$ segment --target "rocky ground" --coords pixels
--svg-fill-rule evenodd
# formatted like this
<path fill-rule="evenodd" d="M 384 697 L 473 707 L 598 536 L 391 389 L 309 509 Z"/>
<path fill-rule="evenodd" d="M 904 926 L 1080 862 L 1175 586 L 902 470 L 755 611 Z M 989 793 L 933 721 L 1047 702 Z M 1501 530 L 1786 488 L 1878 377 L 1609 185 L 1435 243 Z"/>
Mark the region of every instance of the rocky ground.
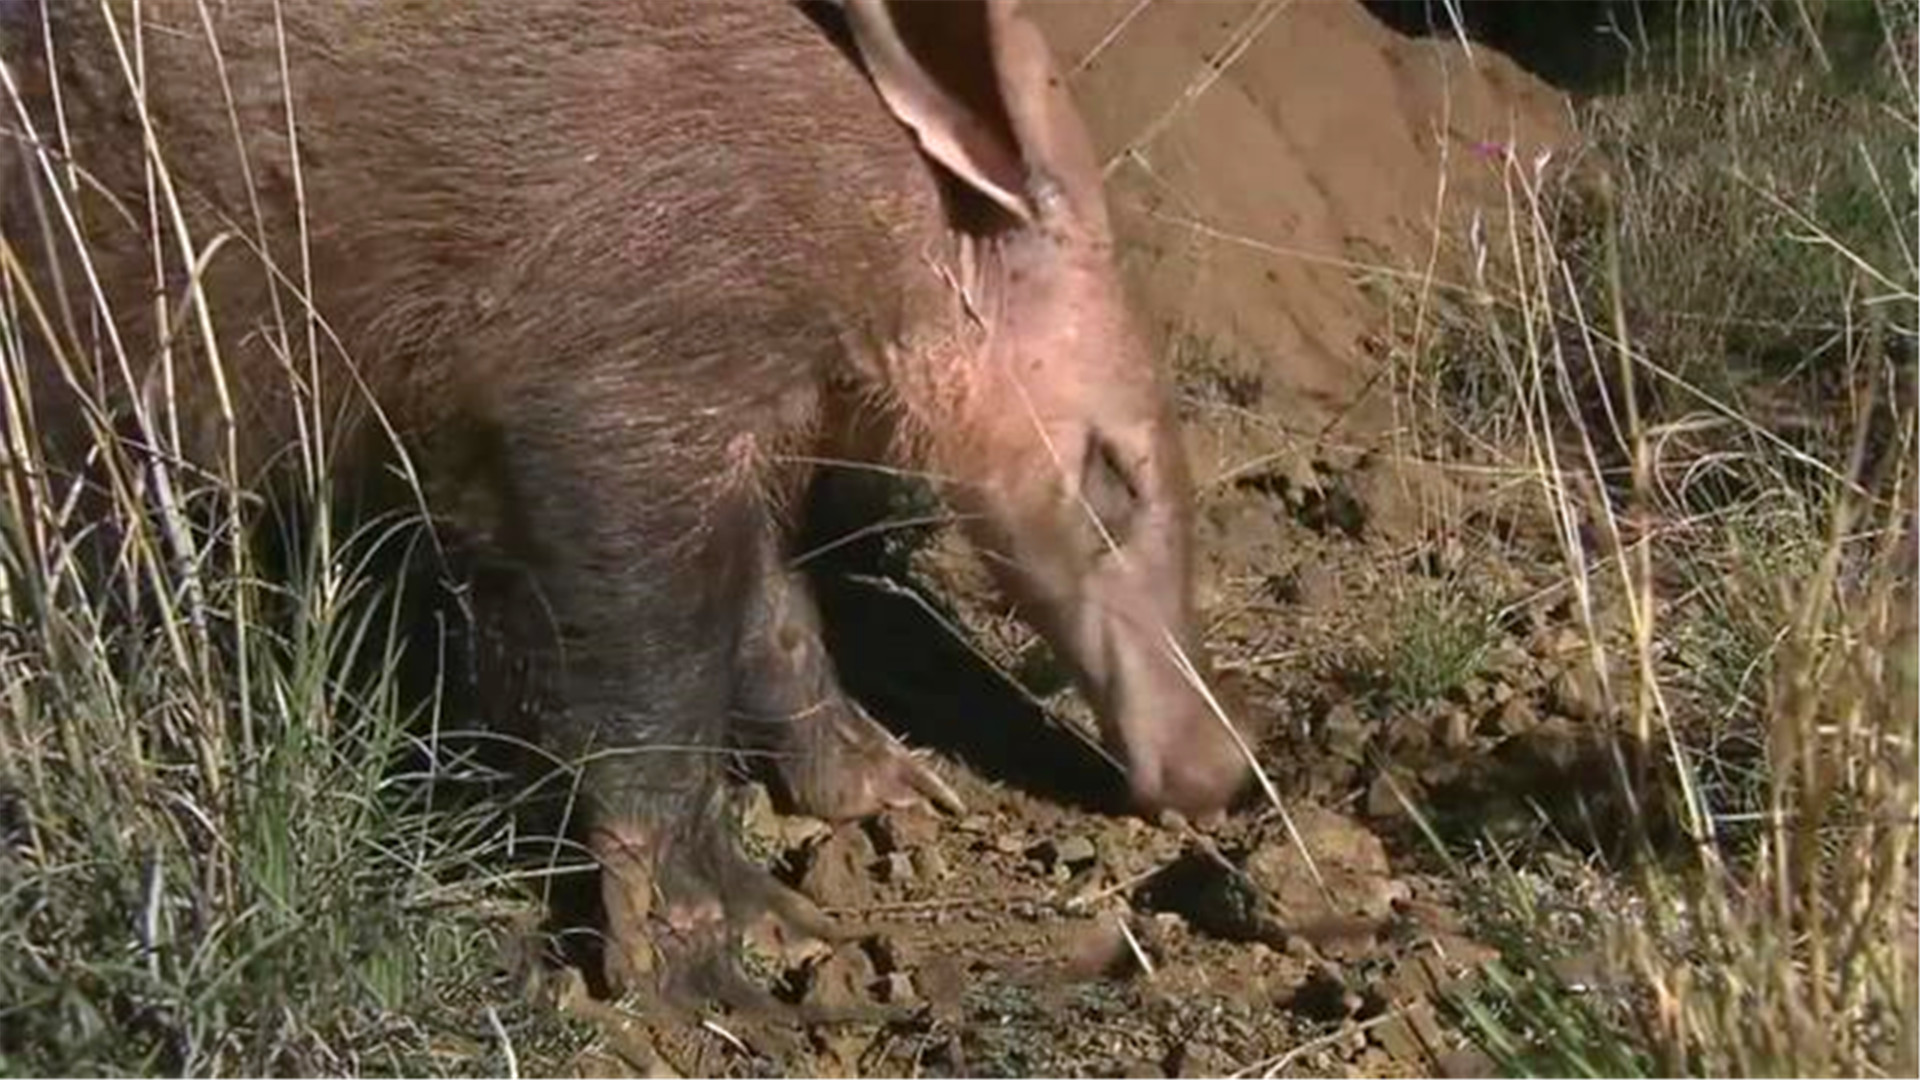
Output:
<path fill-rule="evenodd" d="M 1546 829 L 1604 844 L 1607 784 L 1606 706 L 1567 603 L 1548 576 L 1513 569 L 1552 563 L 1519 532 L 1488 528 L 1469 547 L 1397 537 L 1372 521 L 1364 476 L 1324 475 L 1318 491 L 1302 492 L 1254 475 L 1203 497 L 1214 618 L 1209 635 L 1276 795 L 1213 829 L 1117 814 L 1118 778 L 1076 726 L 1078 706 L 948 537 L 855 551 L 823 576 L 838 652 L 872 658 L 847 679 L 916 745 L 932 748 L 969 810 L 959 818 L 912 810 L 838 828 L 777 814 L 759 788 L 744 791 L 746 827 L 758 854 L 832 913 L 866 928 L 864 940 L 797 957 L 763 945 L 752 962 L 786 1000 L 818 1008 L 893 1007 L 892 1021 L 779 1028 L 718 1016 L 707 1026 L 671 1023 L 588 997 L 563 976 L 562 996 L 598 1019 L 609 1036 L 574 1065 L 583 1073 L 827 1075 L 1483 1075 L 1491 1065 L 1442 1023 L 1443 997 L 1499 952 L 1473 932 L 1467 906 L 1408 807 L 1442 837 L 1516 838 Z M 896 552 L 899 589 L 874 587 Z"/>

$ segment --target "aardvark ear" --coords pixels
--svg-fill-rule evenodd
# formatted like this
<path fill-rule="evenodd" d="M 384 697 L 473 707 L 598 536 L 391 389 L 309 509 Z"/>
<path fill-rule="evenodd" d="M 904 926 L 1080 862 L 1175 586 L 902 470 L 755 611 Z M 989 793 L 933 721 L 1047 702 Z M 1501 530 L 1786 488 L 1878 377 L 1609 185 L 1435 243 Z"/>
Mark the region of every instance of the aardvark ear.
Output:
<path fill-rule="evenodd" d="M 885 106 L 914 133 L 924 153 L 964 184 L 1025 223 L 1059 212 L 1101 213 L 1099 172 L 1084 129 L 1042 37 L 1013 0 L 838 0 L 858 53 Z"/>

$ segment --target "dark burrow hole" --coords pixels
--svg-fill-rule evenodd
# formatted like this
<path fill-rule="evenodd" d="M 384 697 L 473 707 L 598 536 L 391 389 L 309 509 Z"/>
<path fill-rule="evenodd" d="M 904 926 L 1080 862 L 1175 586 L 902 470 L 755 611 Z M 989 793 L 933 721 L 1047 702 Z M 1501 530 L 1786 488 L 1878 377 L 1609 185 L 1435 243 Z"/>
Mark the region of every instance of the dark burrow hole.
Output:
<path fill-rule="evenodd" d="M 989 779 L 1039 798 L 1100 812 L 1121 812 L 1128 806 L 1125 778 L 1108 762 L 1054 720 L 947 628 L 963 625 L 951 606 L 912 579 L 905 562 L 915 540 L 902 532 L 873 526 L 889 519 L 889 504 L 898 502 L 900 481 L 847 472 L 826 472 L 816 486 L 798 551 L 824 553 L 806 563 L 823 615 L 827 643 L 843 686 L 879 721 L 914 747 L 929 748 L 958 760 Z"/>

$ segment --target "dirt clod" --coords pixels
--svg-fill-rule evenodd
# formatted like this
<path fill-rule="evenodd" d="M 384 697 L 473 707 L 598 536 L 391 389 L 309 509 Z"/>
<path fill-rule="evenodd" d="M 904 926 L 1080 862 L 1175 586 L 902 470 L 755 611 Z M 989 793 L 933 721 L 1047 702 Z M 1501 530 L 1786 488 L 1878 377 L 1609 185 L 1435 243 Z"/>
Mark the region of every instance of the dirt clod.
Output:
<path fill-rule="evenodd" d="M 1392 1058 L 1404 1062 L 1432 1061 L 1446 1043 L 1431 1005 L 1422 1000 L 1407 1006 L 1371 1030 L 1372 1039 Z"/>
<path fill-rule="evenodd" d="M 936 884 L 946 878 L 950 872 L 946 859 L 937 847 L 930 846 L 914 850 L 912 856 L 915 873 L 919 880 L 929 884 Z"/>
<path fill-rule="evenodd" d="M 1512 696 L 1491 713 L 1487 726 L 1488 734 L 1497 737 L 1518 736 L 1535 726 L 1540 720 L 1532 702 L 1524 696 Z"/>
<path fill-rule="evenodd" d="M 1062 866 L 1076 872 L 1093 863 L 1098 857 L 1097 849 L 1093 840 L 1083 835 L 1074 835 L 1054 840 L 1043 841 L 1036 849 L 1039 858 L 1047 867 Z"/>
<path fill-rule="evenodd" d="M 1378 837 L 1349 817 L 1315 807 L 1294 809 L 1292 816 L 1300 841 L 1295 844 L 1283 830 L 1276 830 L 1246 860 L 1246 876 L 1269 899 L 1278 914 L 1289 926 L 1300 927 L 1338 918 L 1355 916 L 1373 921 L 1387 917 L 1394 892 L 1386 851 Z"/>
<path fill-rule="evenodd" d="M 861 829 L 843 825 L 812 849 L 810 861 L 800 883 L 800 889 L 819 904 L 829 907 L 854 907 L 865 903 L 871 893 L 869 868 L 875 864 L 877 857 L 872 844 Z"/>
<path fill-rule="evenodd" d="M 1475 725 L 1472 717 L 1465 709 L 1455 706 L 1442 710 L 1434 722 L 1435 740 L 1444 750 L 1455 751 L 1467 748 L 1473 742 Z"/>
<path fill-rule="evenodd" d="M 1563 669 L 1553 680 L 1550 691 L 1550 701 L 1554 710 L 1576 720 L 1588 722 L 1604 721 L 1607 712 L 1606 697 L 1598 676 L 1591 664 L 1576 661 Z"/>
<path fill-rule="evenodd" d="M 884 862 L 884 878 L 887 882 L 896 884 L 913 881 L 916 876 L 914 861 L 911 855 L 904 851 L 894 851 L 887 855 Z"/>
<path fill-rule="evenodd" d="M 1390 770 L 1384 770 L 1377 774 L 1368 787 L 1365 803 L 1366 814 L 1370 818 L 1378 820 L 1396 820 L 1406 817 L 1409 811 L 1409 803 L 1418 806 L 1421 794 L 1417 780 L 1408 776 L 1394 776 Z"/>
<path fill-rule="evenodd" d="M 815 966 L 810 973 L 805 999 L 806 1003 L 824 1010 L 848 1010 L 873 1001 L 873 992 L 880 977 L 871 959 L 862 948 L 843 946 Z"/>

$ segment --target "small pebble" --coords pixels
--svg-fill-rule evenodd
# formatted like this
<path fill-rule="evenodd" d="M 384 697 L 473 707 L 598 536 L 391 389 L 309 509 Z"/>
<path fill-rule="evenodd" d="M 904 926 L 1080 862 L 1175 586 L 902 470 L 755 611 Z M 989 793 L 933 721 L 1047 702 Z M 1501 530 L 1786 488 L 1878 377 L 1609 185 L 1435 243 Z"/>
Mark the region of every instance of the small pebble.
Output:
<path fill-rule="evenodd" d="M 905 851 L 893 851 L 886 856 L 884 864 L 885 880 L 891 883 L 901 883 L 910 881 L 916 876 L 913 858 Z"/>

